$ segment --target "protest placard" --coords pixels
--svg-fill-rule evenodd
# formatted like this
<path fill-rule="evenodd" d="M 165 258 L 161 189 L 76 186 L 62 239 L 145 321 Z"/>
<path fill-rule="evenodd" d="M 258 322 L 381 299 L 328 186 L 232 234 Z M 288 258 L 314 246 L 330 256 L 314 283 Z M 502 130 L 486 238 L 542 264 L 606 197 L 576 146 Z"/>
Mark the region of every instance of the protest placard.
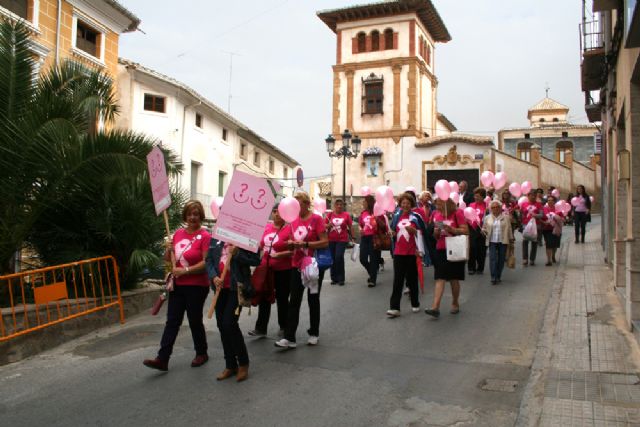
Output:
<path fill-rule="evenodd" d="M 152 192 L 155 210 L 157 215 L 159 215 L 171 205 L 171 201 L 169 185 L 165 164 L 164 155 L 160 148 L 156 146 L 152 150 L 147 156 L 148 168 Z"/>
<path fill-rule="evenodd" d="M 258 177 L 236 170 L 233 175 L 223 201 L 222 207 L 212 234 L 214 238 L 233 244 L 241 248 L 254 252 L 258 250 L 261 238 L 275 202 L 274 192 L 279 193 L 280 185 L 273 181 Z"/>

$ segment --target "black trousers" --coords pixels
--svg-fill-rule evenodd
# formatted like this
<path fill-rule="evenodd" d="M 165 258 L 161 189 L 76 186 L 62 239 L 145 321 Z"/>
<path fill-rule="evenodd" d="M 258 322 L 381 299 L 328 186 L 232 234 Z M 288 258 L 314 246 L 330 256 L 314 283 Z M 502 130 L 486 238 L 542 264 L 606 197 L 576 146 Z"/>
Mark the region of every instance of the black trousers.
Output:
<path fill-rule="evenodd" d="M 274 271 L 275 291 L 276 297 L 278 324 L 280 329 L 284 330 L 286 327 L 291 281 L 291 275 L 298 270 L 292 269 L 288 269 L 286 270 Z M 263 301 L 259 304 L 258 317 L 255 326 L 255 330 L 266 334 L 267 332 L 271 311 L 271 303 L 267 301 Z"/>
<path fill-rule="evenodd" d="M 205 329 L 203 323 L 203 307 L 209 290 L 208 286 L 181 286 L 175 286 L 174 291 L 169 293 L 167 312 L 167 319 L 161 340 L 160 349 L 158 353 L 158 358 L 164 361 L 168 361 L 172 353 L 173 347 L 186 312 L 194 344 L 194 347 L 197 355 L 202 355 L 207 354 L 207 345 Z"/>
<path fill-rule="evenodd" d="M 240 366 L 245 366 L 249 364 L 249 359 L 247 350 L 242 333 L 239 327 L 238 321 L 240 311 L 236 316 L 236 310 L 238 307 L 238 300 L 237 291 L 226 288 L 223 288 L 217 302 L 216 309 L 216 319 L 222 342 L 226 368 L 231 369 L 236 369 Z"/>
<path fill-rule="evenodd" d="M 412 307 L 419 307 L 418 274 L 416 256 L 408 255 L 394 255 L 393 260 L 394 272 L 393 289 L 390 301 L 390 308 L 394 310 L 400 310 L 400 304 L 405 280 L 410 293 L 411 303 Z"/>
<path fill-rule="evenodd" d="M 288 312 L 287 321 L 284 337 L 289 341 L 296 342 L 296 333 L 299 322 L 300 309 L 305 288 L 303 284 L 300 272 L 296 268 L 291 275 L 291 285 Z M 318 293 L 312 295 L 307 289 L 307 297 L 310 315 L 310 327 L 307 331 L 309 335 L 315 336 L 319 336 L 320 314 L 320 292 L 323 283 L 319 280 L 318 289 Z"/>
<path fill-rule="evenodd" d="M 479 228 L 477 229 L 469 226 L 469 234 L 470 248 L 468 264 L 468 271 L 474 271 L 483 272 L 485 264 L 487 247 L 486 249 L 486 238 L 481 232 Z"/>
<path fill-rule="evenodd" d="M 574 212 L 574 220 L 575 236 L 575 240 L 584 242 L 586 230 L 587 214 L 586 212 Z"/>
<path fill-rule="evenodd" d="M 362 236 L 360 244 L 360 263 L 366 270 L 371 281 L 376 285 L 378 270 L 380 265 L 381 255 L 381 251 L 374 250 L 373 241 L 373 236 Z"/>

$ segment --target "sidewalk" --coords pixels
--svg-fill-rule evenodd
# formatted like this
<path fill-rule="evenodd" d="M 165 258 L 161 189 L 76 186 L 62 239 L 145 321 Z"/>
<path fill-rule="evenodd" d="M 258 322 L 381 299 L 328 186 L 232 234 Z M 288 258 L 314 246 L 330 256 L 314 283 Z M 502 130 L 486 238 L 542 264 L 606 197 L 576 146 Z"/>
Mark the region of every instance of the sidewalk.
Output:
<path fill-rule="evenodd" d="M 531 378 L 523 399 L 518 425 L 563 426 L 640 426 L 640 350 L 632 334 L 625 329 L 622 307 L 612 286 L 612 271 L 604 264 L 600 241 L 600 227 L 596 224 L 590 224 L 585 244 L 573 244 L 573 229 L 565 228 L 563 238 L 568 244 L 563 244 L 552 297 L 548 306 L 532 370 Z"/>

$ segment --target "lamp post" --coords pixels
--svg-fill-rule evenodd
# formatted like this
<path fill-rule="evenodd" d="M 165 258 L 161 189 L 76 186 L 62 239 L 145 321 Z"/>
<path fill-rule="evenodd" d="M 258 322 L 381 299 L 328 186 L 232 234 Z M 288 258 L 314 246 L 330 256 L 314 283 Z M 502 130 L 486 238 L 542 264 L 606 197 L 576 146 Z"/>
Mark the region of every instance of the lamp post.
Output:
<path fill-rule="evenodd" d="M 348 129 L 346 129 L 341 136 L 342 140 L 342 146 L 335 150 L 335 143 L 336 141 L 331 134 L 325 139 L 327 146 L 328 156 L 335 158 L 343 158 L 343 168 L 342 191 L 343 200 L 346 205 L 346 162 L 347 158 L 356 158 L 360 152 L 361 142 L 360 138 L 357 136 L 352 136 Z"/>

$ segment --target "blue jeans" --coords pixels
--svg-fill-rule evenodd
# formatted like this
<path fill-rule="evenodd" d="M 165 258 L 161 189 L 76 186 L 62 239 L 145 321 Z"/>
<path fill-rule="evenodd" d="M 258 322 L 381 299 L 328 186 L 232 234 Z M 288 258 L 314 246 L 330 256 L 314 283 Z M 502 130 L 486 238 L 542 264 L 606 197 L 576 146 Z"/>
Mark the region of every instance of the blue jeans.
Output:
<path fill-rule="evenodd" d="M 504 267 L 506 254 L 507 245 L 500 243 L 489 243 L 490 261 L 490 269 L 492 280 L 500 280 L 502 272 Z"/>
<path fill-rule="evenodd" d="M 345 281 L 345 269 L 344 256 L 347 244 L 347 242 L 335 242 L 331 241 L 329 244 L 329 248 L 333 259 L 333 263 L 330 269 L 331 281 L 333 282 L 340 283 Z"/>

